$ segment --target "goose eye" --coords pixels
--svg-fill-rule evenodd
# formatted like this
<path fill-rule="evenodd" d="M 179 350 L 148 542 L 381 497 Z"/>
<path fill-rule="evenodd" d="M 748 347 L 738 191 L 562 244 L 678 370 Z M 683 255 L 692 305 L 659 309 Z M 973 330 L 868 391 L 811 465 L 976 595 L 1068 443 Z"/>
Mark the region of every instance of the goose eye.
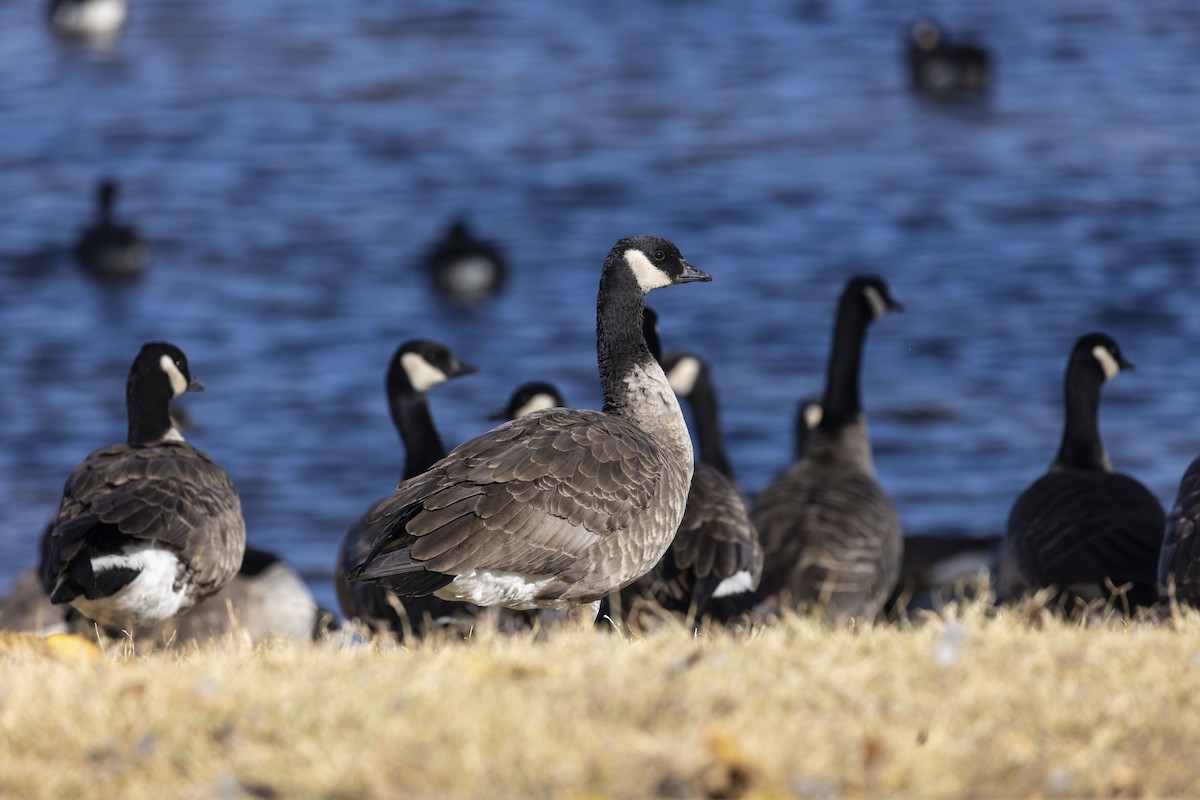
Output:
<path fill-rule="evenodd" d="M 654 254 L 654 259 L 660 262 L 665 260 L 665 253 L 661 250 L 657 250 Z"/>

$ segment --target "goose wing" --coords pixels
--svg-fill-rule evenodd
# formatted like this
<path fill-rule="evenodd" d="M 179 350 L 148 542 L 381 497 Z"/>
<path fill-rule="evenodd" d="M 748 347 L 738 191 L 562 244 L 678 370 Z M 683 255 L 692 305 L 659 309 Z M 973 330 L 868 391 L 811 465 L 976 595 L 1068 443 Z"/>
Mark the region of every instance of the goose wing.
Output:
<path fill-rule="evenodd" d="M 1037 586 L 1098 582 L 1107 577 L 1118 585 L 1127 581 L 1141 587 L 1154 587 L 1166 516 L 1156 498 L 1140 482 L 1122 474 L 1070 469 L 1047 473 L 1032 484 L 1016 501 L 1008 519 L 1007 532 L 1023 575 Z"/>
<path fill-rule="evenodd" d="M 1200 457 L 1189 465 L 1182 478 L 1175 502 L 1168 518 L 1165 537 L 1158 567 L 1158 578 L 1160 586 L 1166 591 L 1174 583 L 1175 595 L 1181 602 L 1200 604 L 1200 537 L 1197 533 L 1197 523 L 1200 519 Z"/>
<path fill-rule="evenodd" d="M 188 563 L 199 586 L 216 586 L 235 574 L 242 560 L 245 532 L 238 495 L 225 473 L 205 454 L 182 442 L 135 448 L 120 444 L 94 452 L 78 466 L 66 483 L 62 503 L 49 538 L 48 575 L 58 575 L 73 560 L 104 537 L 108 546 L 116 548 L 122 538 L 157 541 L 179 550 L 184 561 Z"/>
<path fill-rule="evenodd" d="M 352 579 L 383 582 L 403 596 L 429 593 L 474 570 L 557 576 L 569 582 L 580 579 L 589 565 L 580 559 L 591 550 L 619 559 L 622 547 L 655 548 L 655 543 L 618 541 L 617 535 L 649 508 L 666 474 L 669 456 L 651 436 L 627 421 L 600 412 L 572 409 L 551 409 L 514 420 L 463 444 L 424 473 L 405 482 L 366 519 L 373 548 L 363 563 L 349 565 Z"/>

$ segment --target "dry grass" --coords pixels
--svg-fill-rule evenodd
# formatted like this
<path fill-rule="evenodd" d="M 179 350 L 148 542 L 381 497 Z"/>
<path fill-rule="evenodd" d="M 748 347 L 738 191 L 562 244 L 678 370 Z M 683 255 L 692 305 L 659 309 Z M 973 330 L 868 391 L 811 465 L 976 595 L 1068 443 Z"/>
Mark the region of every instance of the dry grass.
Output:
<path fill-rule="evenodd" d="M 283 644 L 252 650 L 232 645 L 140 657 L 114 652 L 93 663 L 65 663 L 33 648 L 0 655 L 0 797 L 473 797 L 1200 796 L 1200 713 L 1200 615 L 1191 613 L 1156 626 L 1101 625 L 1084 628 L 1043 618 L 1036 624 L 975 606 L 912 626 L 833 630 L 795 616 L 749 632 L 695 636 L 676 625 L 633 637 L 560 630 L 541 637 L 481 636 L 472 641 L 441 641 L 410 648 Z"/>

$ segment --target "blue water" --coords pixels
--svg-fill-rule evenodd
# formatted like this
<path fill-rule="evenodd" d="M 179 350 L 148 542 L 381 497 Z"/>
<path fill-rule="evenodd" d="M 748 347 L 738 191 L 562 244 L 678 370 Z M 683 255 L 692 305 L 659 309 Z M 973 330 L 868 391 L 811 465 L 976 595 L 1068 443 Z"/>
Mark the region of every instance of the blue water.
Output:
<path fill-rule="evenodd" d="M 1060 437 L 1062 368 L 1075 337 L 1094 328 L 1111 333 L 1138 368 L 1106 387 L 1100 422 L 1113 461 L 1169 502 L 1185 466 L 1199 451 L 1200 345 L 1200 91 L 1196 79 L 1200 6 L 1189 0 L 932 3 L 944 24 L 990 46 L 997 58 L 996 90 L 984 102 L 936 103 L 909 92 L 900 54 L 912 4 L 844 0 L 737 3 L 620 0 L 590 9 L 500 0 L 487 4 L 247 1 L 137 2 L 125 35 L 107 53 L 51 40 L 34 3 L 0 0 L 0 588 L 28 563 L 69 471 L 89 450 L 124 438 L 124 375 L 142 340 L 167 339 L 183 347 L 209 391 L 185 400 L 199 427 L 189 438 L 226 468 L 241 492 L 251 541 L 281 552 L 302 570 L 326 604 L 335 543 L 368 503 L 392 489 L 403 461 L 383 403 L 383 371 L 397 343 L 414 336 L 441 338 L 481 372 L 436 390 L 433 411 L 448 444 L 482 432 L 515 383 L 537 378 L 558 382 L 571 404 L 596 407 L 593 305 L 600 261 L 617 237 L 646 232 L 668 236 L 715 281 L 654 294 L 667 349 L 690 349 L 710 359 L 721 394 L 729 450 L 744 486 L 754 493 L 790 461 L 792 412 L 799 398 L 820 392 L 835 300 L 846 278 L 859 270 L 883 273 L 908 311 L 877 323 L 868 340 L 863 387 L 881 480 L 896 500 L 908 532 L 998 533 L 1014 496 L 1046 467 Z M 431 295 L 418 260 L 452 214 L 462 212 L 511 256 L 512 279 L 504 296 L 475 312 L 453 308 Z M 137 223 L 153 244 L 151 273 L 135 287 L 114 290 L 87 281 L 64 251 L 91 213 L 92 184 L 103 174 L 123 181 L 120 217 Z"/>

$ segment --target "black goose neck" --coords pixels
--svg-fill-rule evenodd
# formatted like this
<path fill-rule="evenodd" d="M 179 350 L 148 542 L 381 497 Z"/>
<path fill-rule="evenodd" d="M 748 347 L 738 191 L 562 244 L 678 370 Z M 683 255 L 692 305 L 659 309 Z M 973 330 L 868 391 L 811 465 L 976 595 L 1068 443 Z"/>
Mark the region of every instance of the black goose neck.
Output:
<path fill-rule="evenodd" d="M 1056 467 L 1106 471 L 1110 470 L 1108 458 L 1100 436 L 1098 418 L 1101 389 L 1104 383 L 1104 378 L 1099 369 L 1089 358 L 1072 359 L 1067 371 L 1064 390 L 1065 404 L 1065 421 L 1063 438 L 1054 462 Z"/>
<path fill-rule="evenodd" d="M 601 277 L 597 303 L 597 358 L 604 399 L 603 412 L 620 415 L 629 404 L 628 389 L 623 379 L 640 366 L 653 361 L 643 334 L 644 295 L 632 273 L 620 265 L 621 254 L 614 251 L 606 261 Z"/>
<path fill-rule="evenodd" d="M 426 393 L 416 391 L 404 375 L 403 370 L 398 370 L 389 378 L 388 387 L 389 406 L 393 422 L 399 434 L 405 449 L 405 462 L 403 479 L 408 479 L 425 471 L 437 461 L 445 456 L 445 448 L 436 429 L 428 406 Z"/>
<path fill-rule="evenodd" d="M 699 461 L 713 467 L 729 478 L 733 477 L 731 467 L 725 452 L 720 428 L 718 403 L 714 387 L 706 369 L 701 369 L 692 390 L 686 398 L 691 409 L 697 430 L 696 434 L 699 447 Z"/>
<path fill-rule="evenodd" d="M 173 429 L 169 408 L 173 393 L 165 374 L 161 372 L 146 374 L 136 368 L 131 373 L 127 382 L 126 398 L 127 402 L 128 430 L 127 444 L 136 447 L 153 445 L 163 441 Z"/>
<path fill-rule="evenodd" d="M 859 385 L 862 349 L 871 318 L 858 292 L 846 291 L 841 298 L 835 322 L 823 404 L 823 413 L 818 428 L 826 430 L 839 428 L 859 417 L 861 410 L 860 389 Z"/>

